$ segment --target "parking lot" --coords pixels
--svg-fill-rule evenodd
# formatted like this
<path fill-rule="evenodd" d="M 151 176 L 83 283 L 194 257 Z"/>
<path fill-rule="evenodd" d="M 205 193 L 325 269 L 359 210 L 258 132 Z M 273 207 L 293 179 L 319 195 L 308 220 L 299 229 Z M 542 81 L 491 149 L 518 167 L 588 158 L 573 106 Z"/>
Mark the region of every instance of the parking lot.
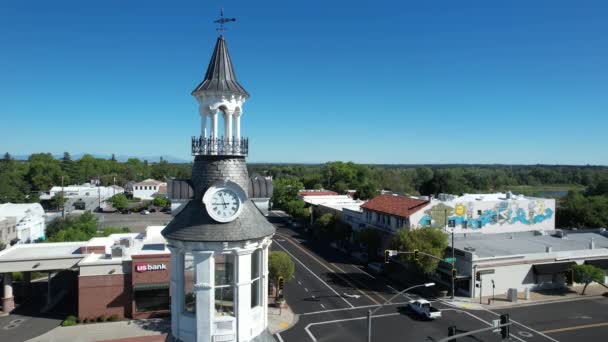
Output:
<path fill-rule="evenodd" d="M 167 225 L 172 219 L 173 217 L 170 213 L 154 212 L 147 215 L 145 215 L 138 213 L 125 214 L 117 213 L 94 213 L 98 219 L 101 227 L 125 227 L 129 228 L 131 232 L 144 232 L 147 226 Z"/>

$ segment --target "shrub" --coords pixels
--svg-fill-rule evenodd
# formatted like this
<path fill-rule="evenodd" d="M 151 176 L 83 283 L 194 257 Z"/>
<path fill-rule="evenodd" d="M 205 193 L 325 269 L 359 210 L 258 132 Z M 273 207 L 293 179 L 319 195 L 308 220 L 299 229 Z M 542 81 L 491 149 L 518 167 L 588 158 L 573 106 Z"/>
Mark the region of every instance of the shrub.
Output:
<path fill-rule="evenodd" d="M 97 322 L 105 322 L 107 319 L 108 318 L 104 315 L 100 315 L 102 316 L 97 317 Z"/>
<path fill-rule="evenodd" d="M 62 326 L 72 326 L 77 324 L 77 317 L 70 315 L 62 322 Z"/>
<path fill-rule="evenodd" d="M 117 321 L 119 320 L 119 316 L 117 314 L 113 314 L 108 317 L 108 321 L 112 322 Z"/>

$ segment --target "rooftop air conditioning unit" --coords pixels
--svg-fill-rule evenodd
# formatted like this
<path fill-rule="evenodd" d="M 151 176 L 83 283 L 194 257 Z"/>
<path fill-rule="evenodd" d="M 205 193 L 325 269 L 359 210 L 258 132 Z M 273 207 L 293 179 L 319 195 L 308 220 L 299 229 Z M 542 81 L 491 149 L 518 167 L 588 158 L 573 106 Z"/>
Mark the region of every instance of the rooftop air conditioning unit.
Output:
<path fill-rule="evenodd" d="M 123 257 L 124 253 L 124 246 L 120 245 L 115 245 L 111 247 L 111 254 L 112 258 L 117 257 Z"/>
<path fill-rule="evenodd" d="M 119 245 L 123 246 L 127 248 L 132 247 L 133 243 L 133 239 L 130 237 L 124 237 L 119 239 Z"/>
<path fill-rule="evenodd" d="M 477 250 L 473 247 L 464 247 L 464 250 L 470 252 L 474 252 Z"/>

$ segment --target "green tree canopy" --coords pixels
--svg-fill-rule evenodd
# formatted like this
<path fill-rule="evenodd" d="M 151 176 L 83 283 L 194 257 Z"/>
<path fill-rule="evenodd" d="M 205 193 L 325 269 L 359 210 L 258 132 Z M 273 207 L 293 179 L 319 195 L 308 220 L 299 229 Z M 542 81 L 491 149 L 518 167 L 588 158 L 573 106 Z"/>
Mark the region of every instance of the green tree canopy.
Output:
<path fill-rule="evenodd" d="M 303 189 L 303 185 L 297 178 L 293 177 L 277 179 L 273 180 L 273 194 L 272 199 L 273 207 L 277 208 L 286 209 L 287 203 L 292 201 L 297 200 L 297 196 L 299 191 Z"/>
<path fill-rule="evenodd" d="M 432 255 L 440 259 L 444 257 L 445 251 L 448 246 L 448 236 L 441 229 L 435 228 L 423 228 L 419 229 L 399 230 L 390 242 L 390 248 L 401 251 L 408 251 L 412 252 L 415 250 Z M 427 256 L 421 255 L 418 260 L 414 260 L 412 254 L 403 254 L 398 256 L 403 261 L 412 265 L 421 272 L 427 274 L 434 273 L 438 265 L 438 260 Z"/>
<path fill-rule="evenodd" d="M 163 196 L 156 196 L 152 202 L 153 205 L 157 207 L 165 207 L 169 205 L 170 203 L 170 201 L 166 198 Z"/>
<path fill-rule="evenodd" d="M 273 284 L 277 284 L 280 277 L 287 281 L 293 278 L 294 270 L 294 264 L 291 258 L 287 253 L 280 251 L 272 251 L 269 256 L 269 274 L 270 280 Z"/>
<path fill-rule="evenodd" d="M 592 282 L 604 283 L 605 278 L 605 274 L 603 270 L 597 267 L 590 265 L 582 264 L 584 265 L 576 265 L 571 268 L 573 275 L 574 282 L 579 283 L 585 284 L 582 293 L 584 295 L 588 285 Z"/>
<path fill-rule="evenodd" d="M 114 196 L 110 199 L 110 202 L 115 209 L 121 211 L 122 211 L 128 208 L 129 202 L 125 195 L 123 193 L 119 193 Z"/>

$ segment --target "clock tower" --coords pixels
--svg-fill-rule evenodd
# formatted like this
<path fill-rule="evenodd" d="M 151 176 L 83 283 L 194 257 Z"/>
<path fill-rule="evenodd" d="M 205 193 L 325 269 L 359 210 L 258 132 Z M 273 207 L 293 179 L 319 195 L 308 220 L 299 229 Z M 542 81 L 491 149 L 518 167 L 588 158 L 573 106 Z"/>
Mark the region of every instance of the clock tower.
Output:
<path fill-rule="evenodd" d="M 203 81 L 193 90 L 192 95 L 196 99 L 201 120 L 200 136 L 193 137 L 191 147 L 194 160 L 191 179 L 184 183 L 187 188 L 187 202 L 162 232 L 168 243 L 171 254 L 171 324 L 172 336 L 177 340 L 186 342 L 241 341 L 274 341 L 267 331 L 268 257 L 270 243 L 275 230 L 247 196 L 249 181 L 245 160 L 248 153 L 249 141 L 241 135 L 241 119 L 243 115 L 243 105 L 250 96 L 237 80 L 225 39 L 221 34 L 217 41 Z M 218 129 L 220 118 L 223 122 L 223 136 Z"/>

